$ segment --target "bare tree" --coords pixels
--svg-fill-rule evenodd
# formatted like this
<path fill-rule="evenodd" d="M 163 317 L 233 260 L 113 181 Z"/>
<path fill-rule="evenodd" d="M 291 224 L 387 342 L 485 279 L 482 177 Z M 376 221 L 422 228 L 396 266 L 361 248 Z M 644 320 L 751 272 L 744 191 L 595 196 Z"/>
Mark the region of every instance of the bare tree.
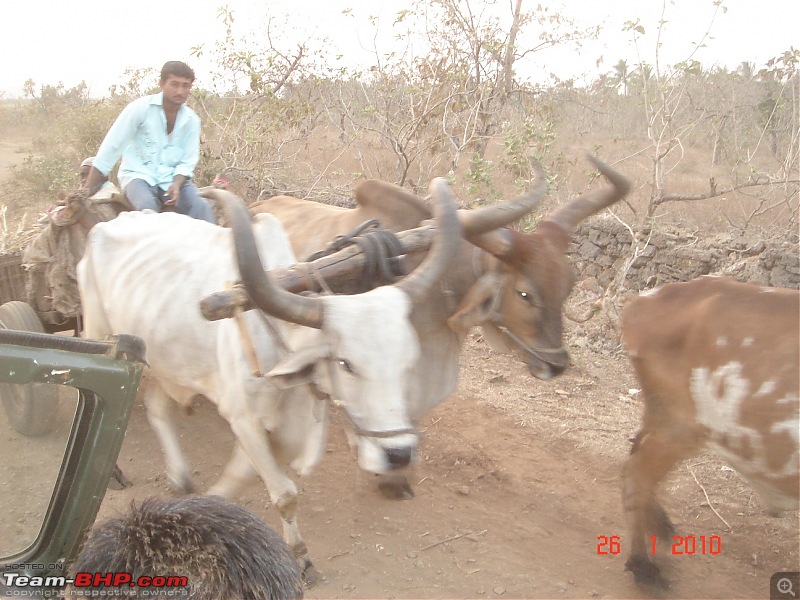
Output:
<path fill-rule="evenodd" d="M 650 157 L 650 192 L 645 216 L 650 222 L 657 216 L 659 207 L 671 202 L 692 202 L 724 197 L 734 192 L 750 196 L 756 203 L 740 204 L 724 213 L 730 224 L 745 230 L 756 218 L 771 211 L 782 220 L 788 217 L 794 223 L 797 218 L 797 128 L 788 123 L 797 123 L 797 51 L 792 50 L 773 60 L 755 78 L 752 65 L 744 65 L 736 75 L 720 69 L 705 70 L 695 58 L 695 54 L 708 41 L 716 16 L 725 8 L 720 0 L 715 0 L 707 28 L 685 60 L 673 66 L 662 65 L 660 58 L 662 45 L 667 37 L 667 2 L 662 3 L 662 14 L 657 27 L 656 60 L 648 74 L 645 63 L 638 64 L 647 126 L 646 135 L 651 147 L 645 151 Z M 707 192 L 687 193 L 669 190 L 669 176 L 683 159 L 687 150 L 704 139 L 711 141 Z M 776 172 L 766 173 L 755 159 L 761 144 L 767 146 L 780 165 Z M 720 182 L 711 168 L 720 164 L 724 147 L 728 149 L 732 164 L 730 181 Z M 641 23 L 628 21 L 625 26 L 637 48 L 640 37 L 645 31 Z M 755 139 L 747 129 L 760 120 L 760 127 Z M 785 193 L 775 196 L 775 183 L 786 187 Z M 752 114 L 755 105 L 758 113 Z"/>
<path fill-rule="evenodd" d="M 235 13 L 227 6 L 219 9 L 219 17 L 225 29 L 224 37 L 209 49 L 199 45 L 192 50 L 197 57 L 210 52 L 218 67 L 212 78 L 214 88 L 207 90 L 195 90 L 194 100 L 204 122 L 205 142 L 200 171 L 209 181 L 216 173 L 222 173 L 237 182 L 241 191 L 251 197 L 295 190 L 302 173 L 311 173 L 300 156 L 305 140 L 317 122 L 321 112 L 306 94 L 313 91 L 313 85 L 301 85 L 313 80 L 312 53 L 306 45 L 286 43 L 274 31 L 284 32 L 286 28 L 273 26 L 273 19 L 269 18 L 257 42 L 237 35 Z"/>
<path fill-rule="evenodd" d="M 399 183 L 422 187 L 434 170 L 446 166 L 451 173 L 467 171 L 466 177 L 491 189 L 492 167 L 487 160 L 487 149 L 491 141 L 503 136 L 511 100 L 536 94 L 532 86 L 516 77 L 515 66 L 520 59 L 554 46 L 579 41 L 596 33 L 596 29 L 582 30 L 575 27 L 572 21 L 539 5 L 526 12 L 523 0 L 478 2 L 467 0 L 415 0 L 411 8 L 398 14 L 394 27 L 398 38 L 408 40 L 408 47 L 384 57 L 376 51 L 376 60 L 367 82 L 359 89 L 350 85 L 340 107 L 348 136 L 363 134 L 390 150 L 396 157 L 395 178 Z M 527 38 L 536 40 L 532 46 L 520 47 L 521 34 L 526 30 L 532 34 Z M 526 137 L 515 130 L 515 143 Z M 518 173 L 521 165 L 516 161 L 515 167 Z"/>

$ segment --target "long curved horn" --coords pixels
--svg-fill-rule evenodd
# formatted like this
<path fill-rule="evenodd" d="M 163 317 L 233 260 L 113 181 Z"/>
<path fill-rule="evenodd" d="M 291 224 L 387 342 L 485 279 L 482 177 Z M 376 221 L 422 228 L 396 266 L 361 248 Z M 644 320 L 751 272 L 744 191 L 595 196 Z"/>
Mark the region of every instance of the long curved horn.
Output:
<path fill-rule="evenodd" d="M 509 255 L 513 249 L 513 239 L 511 230 L 507 228 L 500 228 L 478 235 L 467 237 L 467 240 L 475 246 L 482 249 L 499 258 Z"/>
<path fill-rule="evenodd" d="M 586 156 L 612 185 L 599 190 L 593 191 L 573 199 L 558 209 L 547 219 L 558 224 L 569 233 L 573 233 L 581 221 L 611 205 L 625 197 L 630 189 L 630 181 L 623 175 L 591 154 Z"/>
<path fill-rule="evenodd" d="M 226 217 L 233 232 L 237 261 L 245 290 L 258 308 L 271 315 L 283 320 L 318 329 L 322 327 L 323 317 L 322 301 L 318 298 L 302 296 L 291 293 L 276 285 L 265 271 L 259 255 L 249 213 L 244 203 L 235 195 L 224 190 L 214 190 L 213 198 L 222 201 Z"/>
<path fill-rule="evenodd" d="M 533 158 L 533 168 L 536 175 L 536 184 L 530 191 L 509 201 L 473 210 L 463 210 L 458 212 L 458 217 L 462 227 L 465 238 L 480 234 L 506 226 L 522 218 L 534 210 L 539 204 L 547 191 L 548 183 L 545 172 L 540 162 Z"/>
<path fill-rule="evenodd" d="M 408 276 L 394 284 L 408 294 L 411 299 L 412 303 L 417 303 L 426 295 L 429 290 L 444 274 L 456 255 L 460 246 L 461 238 L 461 226 L 457 215 L 452 193 L 449 183 L 445 178 L 434 178 L 429 187 L 429 193 L 433 196 L 436 226 L 436 235 L 433 241 L 431 248 L 423 262 Z"/>

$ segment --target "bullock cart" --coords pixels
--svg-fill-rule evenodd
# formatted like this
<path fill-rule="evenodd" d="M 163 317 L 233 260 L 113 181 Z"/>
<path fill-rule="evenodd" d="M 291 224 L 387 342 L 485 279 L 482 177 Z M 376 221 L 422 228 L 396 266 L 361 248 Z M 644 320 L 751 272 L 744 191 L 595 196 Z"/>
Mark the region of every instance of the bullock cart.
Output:
<path fill-rule="evenodd" d="M 124 208 L 123 199 L 115 194 L 90 200 L 74 194 L 50 209 L 40 221 L 42 228 L 23 251 L 0 256 L 0 328 L 39 333 L 79 332 L 81 318 L 79 297 L 75 277 L 75 266 L 82 256 L 87 232 L 95 223 L 113 218 Z M 15 430 L 27 436 L 45 435 L 54 428 L 58 419 L 56 388 L 52 386 L 1 384 L 0 398 L 11 424 Z"/>
<path fill-rule="evenodd" d="M 81 304 L 75 272 L 76 266 L 83 255 L 88 232 L 97 222 L 110 220 L 129 207 L 123 196 L 114 194 L 104 198 L 85 199 L 73 194 L 42 218 L 42 229 L 23 251 L 0 255 L 0 328 L 41 333 L 73 332 L 77 336 L 82 328 Z M 280 285 L 293 292 L 320 291 L 327 281 L 333 284 L 351 276 L 359 270 L 372 268 L 378 257 L 387 259 L 386 252 L 375 253 L 357 244 L 309 263 L 301 263 L 275 274 Z M 0 388 L 0 399 L 14 429 L 27 436 L 43 435 L 54 429 L 58 416 L 53 407 L 57 405 L 49 395 L 55 392 L 52 388 L 3 384 Z M 233 290 L 219 295 L 216 304 L 215 318 L 229 317 L 237 309 L 253 308 L 250 299 L 241 287 L 236 286 Z M 433 238 L 434 225 L 401 234 L 402 243 L 395 251 L 403 253 L 428 249 Z M 214 188 L 201 188 L 201 194 L 213 203 L 218 202 Z M 376 239 L 381 233 L 371 234 Z"/>

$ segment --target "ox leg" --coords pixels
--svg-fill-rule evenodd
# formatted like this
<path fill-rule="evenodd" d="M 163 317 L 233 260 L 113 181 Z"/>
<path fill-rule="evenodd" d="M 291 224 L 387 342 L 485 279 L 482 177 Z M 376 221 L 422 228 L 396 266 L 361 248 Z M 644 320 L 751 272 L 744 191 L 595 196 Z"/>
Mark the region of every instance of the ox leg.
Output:
<path fill-rule="evenodd" d="M 267 487 L 272 503 L 278 510 L 283 526 L 284 539 L 293 551 L 301 567 L 305 582 L 309 585 L 313 584 L 318 576 L 309 555 L 307 547 L 300 534 L 296 519 L 297 505 L 297 489 L 294 483 L 280 468 L 271 451 L 264 430 L 257 421 L 245 418 L 231 420 L 230 424 L 242 450 L 242 456 L 246 456 Z M 234 456 L 232 460 L 241 463 L 242 458 Z"/>
<path fill-rule="evenodd" d="M 173 402 L 158 381 L 150 380 L 147 385 L 144 396 L 144 402 L 149 423 L 159 440 L 165 459 L 169 479 L 177 490 L 184 493 L 193 493 L 195 488 L 191 478 L 189 466 L 180 447 L 177 433 L 174 428 L 172 414 Z"/>
<path fill-rule="evenodd" d="M 257 478 L 258 474 L 247 455 L 244 451 L 238 441 L 234 447 L 231 457 L 222 474 L 216 483 L 209 489 L 208 494 L 220 496 L 229 499 L 235 498 L 245 486 Z"/>
<path fill-rule="evenodd" d="M 698 446 L 697 441 L 683 429 L 672 430 L 664 428 L 654 431 L 641 431 L 636 438 L 629 458 L 623 467 L 623 506 L 630 536 L 631 552 L 624 568 L 632 572 L 638 584 L 666 589 L 669 583 L 662 575 L 658 566 L 651 562 L 647 553 L 647 534 L 654 534 L 663 538 L 671 535 L 674 529 L 666 513 L 656 499 L 655 494 L 658 484 L 671 470 L 678 461 L 694 455 Z"/>

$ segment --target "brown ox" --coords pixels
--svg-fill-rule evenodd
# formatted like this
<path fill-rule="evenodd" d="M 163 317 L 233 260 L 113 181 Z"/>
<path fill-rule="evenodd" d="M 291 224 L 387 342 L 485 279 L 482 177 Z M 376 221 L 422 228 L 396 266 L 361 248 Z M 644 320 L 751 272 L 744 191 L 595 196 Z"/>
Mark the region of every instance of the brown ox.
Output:
<path fill-rule="evenodd" d="M 427 300 L 414 307 L 411 319 L 423 346 L 413 374 L 409 392 L 409 412 L 415 421 L 456 390 L 461 348 L 467 332 L 474 326 L 482 326 L 487 340 L 497 350 L 516 353 L 526 364 L 531 374 L 545 380 L 561 373 L 568 364 L 568 355 L 562 343 L 562 306 L 573 286 L 572 269 L 565 255 L 570 236 L 581 221 L 623 198 L 630 188 L 627 179 L 597 159 L 589 158 L 612 185 L 571 200 L 541 222 L 532 234 L 501 228 L 525 216 L 538 205 L 546 190 L 545 174 L 537 163 L 538 185 L 528 193 L 508 202 L 475 210 L 458 211 L 467 242 L 463 242 L 457 257 L 439 286 L 431 290 Z M 281 221 L 297 256 L 303 258 L 322 249 L 332 240 L 370 219 L 377 219 L 382 227 L 396 232 L 414 228 L 431 218 L 430 209 L 422 200 L 402 188 L 382 181 L 367 180 L 355 189 L 356 208 L 346 209 L 286 196 L 278 196 L 252 204 L 254 213 L 271 213 Z M 413 493 L 404 478 L 395 476 L 392 483 L 382 482 L 381 489 L 391 497 L 409 496 Z M 420 262 L 425 253 L 419 253 L 411 262 Z"/>
<path fill-rule="evenodd" d="M 625 565 L 639 583 L 667 587 L 658 567 L 648 560 L 646 534 L 669 538 L 675 529 L 655 497 L 656 486 L 678 461 L 695 456 L 707 443 L 743 475 L 760 494 L 770 512 L 797 507 L 800 482 L 798 475 L 799 390 L 800 292 L 740 283 L 726 278 L 704 277 L 689 282 L 670 284 L 639 295 L 626 306 L 622 323 L 623 339 L 641 385 L 644 402 L 643 423 L 624 469 L 623 503 L 631 539 L 631 554 Z"/>

